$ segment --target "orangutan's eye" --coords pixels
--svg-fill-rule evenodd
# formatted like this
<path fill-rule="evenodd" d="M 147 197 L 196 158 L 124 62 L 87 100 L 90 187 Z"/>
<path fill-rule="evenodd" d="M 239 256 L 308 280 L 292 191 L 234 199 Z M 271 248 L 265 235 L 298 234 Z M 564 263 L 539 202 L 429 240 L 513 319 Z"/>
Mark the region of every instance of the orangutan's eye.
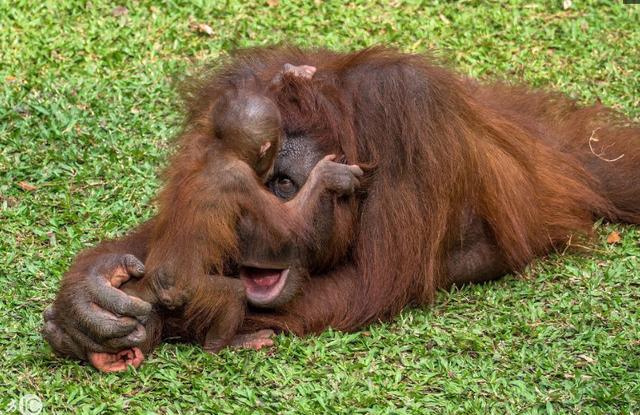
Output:
<path fill-rule="evenodd" d="M 285 176 L 277 176 L 270 182 L 270 186 L 274 194 L 278 197 L 282 199 L 289 199 L 295 195 L 298 191 L 298 187 L 289 177 Z"/>

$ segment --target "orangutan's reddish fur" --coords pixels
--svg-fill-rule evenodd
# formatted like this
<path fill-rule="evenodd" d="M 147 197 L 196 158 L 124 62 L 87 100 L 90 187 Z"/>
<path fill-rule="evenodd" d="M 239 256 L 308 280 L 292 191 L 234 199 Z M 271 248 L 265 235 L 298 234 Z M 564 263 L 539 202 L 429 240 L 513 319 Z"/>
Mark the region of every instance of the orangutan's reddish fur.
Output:
<path fill-rule="evenodd" d="M 465 242 L 465 213 L 481 219 L 508 270 L 519 270 L 533 259 L 563 245 L 575 234 L 589 235 L 595 218 L 640 224 L 640 127 L 601 105 L 583 107 L 562 95 L 498 83 L 481 84 L 433 63 L 431 58 L 377 48 L 346 54 L 323 51 L 303 51 L 293 48 L 252 49 L 237 54 L 210 78 L 194 83 L 188 93 L 187 133 L 180 139 L 181 147 L 169 170 L 169 176 L 180 176 L 191 170 L 189 153 L 194 149 L 189 126 L 199 124 L 224 86 L 251 73 L 266 82 L 277 74 L 285 63 L 316 66 L 317 70 L 312 81 L 288 81 L 275 97 L 281 113 L 286 134 L 304 133 L 315 138 L 324 153 L 344 155 L 349 162 L 363 166 L 366 173 L 358 196 L 335 206 L 331 241 L 310 260 L 311 277 L 302 282 L 301 294 L 278 311 L 247 312 L 242 331 L 271 327 L 301 335 L 327 329 L 356 330 L 371 322 L 393 318 L 405 305 L 431 303 L 437 290 L 455 283 L 479 281 L 475 274 L 453 282 L 446 266 L 452 252 Z M 139 232 L 84 255 L 81 263 L 103 252 L 133 253 L 144 261 L 148 251 L 144 232 Z M 235 236 L 230 228 L 221 227 L 214 237 L 232 241 Z"/>
<path fill-rule="evenodd" d="M 405 305 L 431 303 L 437 289 L 451 286 L 444 261 L 452 246 L 460 242 L 461 214 L 468 208 L 485 220 L 511 270 L 519 270 L 534 258 L 566 243 L 573 234 L 591 234 L 594 218 L 640 223 L 640 127 L 600 105 L 581 107 L 566 96 L 498 83 L 481 84 L 432 63 L 431 59 L 375 47 L 353 54 L 339 54 L 325 51 L 305 52 L 294 49 L 267 49 L 247 51 L 234 59 L 224 75 L 250 70 L 267 77 L 285 62 L 317 66 L 315 84 L 293 89 L 279 100 L 286 131 L 311 131 L 322 142 L 327 152 L 344 153 L 349 161 L 367 167 L 369 178 L 363 185 L 363 196 L 358 205 L 337 208 L 333 249 L 326 249 L 328 259 L 303 288 L 303 294 L 278 313 L 248 315 L 244 329 L 274 327 L 302 334 L 322 331 L 329 326 L 341 330 L 355 330 L 375 320 L 393 318 Z M 199 100 L 207 95 L 202 90 Z"/>

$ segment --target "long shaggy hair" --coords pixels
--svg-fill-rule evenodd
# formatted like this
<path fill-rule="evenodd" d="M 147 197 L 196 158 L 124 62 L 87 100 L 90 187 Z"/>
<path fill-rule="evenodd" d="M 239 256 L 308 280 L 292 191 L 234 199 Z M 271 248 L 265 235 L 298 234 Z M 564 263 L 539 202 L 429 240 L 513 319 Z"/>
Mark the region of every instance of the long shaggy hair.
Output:
<path fill-rule="evenodd" d="M 406 54 L 380 47 L 344 54 L 327 51 L 277 47 L 242 51 L 203 81 L 193 83 L 187 94 L 187 125 L 201 119 L 220 88 L 236 84 L 245 77 L 255 77 L 265 82 L 274 77 L 285 63 L 318 67 L 314 79 L 289 79 L 273 94 L 283 116 L 285 131 L 291 135 L 302 133 L 314 137 L 323 152 L 344 154 L 349 162 L 363 165 L 367 174 L 357 199 L 338 210 L 331 244 L 327 245 L 300 297 L 280 311 L 250 315 L 247 327 L 270 326 L 302 334 L 319 331 L 329 326 L 343 330 L 355 330 L 374 320 L 392 318 L 406 305 L 430 303 L 437 289 L 451 285 L 445 264 L 450 251 L 465 238 L 461 232 L 464 212 L 470 212 L 483 221 L 510 269 L 520 269 L 534 258 L 566 243 L 575 234 L 588 235 L 596 218 L 640 224 L 640 127 L 601 105 L 583 107 L 563 95 L 499 83 L 479 83 L 439 65 L 427 56 Z"/>

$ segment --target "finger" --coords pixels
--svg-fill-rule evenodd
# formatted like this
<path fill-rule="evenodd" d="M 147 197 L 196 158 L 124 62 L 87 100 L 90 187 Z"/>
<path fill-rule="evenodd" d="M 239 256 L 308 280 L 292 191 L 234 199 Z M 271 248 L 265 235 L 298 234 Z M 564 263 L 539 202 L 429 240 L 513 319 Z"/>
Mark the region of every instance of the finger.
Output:
<path fill-rule="evenodd" d="M 167 270 L 163 267 L 161 268 L 152 273 L 155 282 L 158 283 L 161 288 L 167 290 L 175 287 L 175 280 L 174 273 Z"/>
<path fill-rule="evenodd" d="M 87 353 L 90 352 L 106 352 L 110 353 L 119 350 L 111 347 L 105 342 L 99 343 L 79 328 L 74 325 L 68 324 L 61 324 L 64 330 L 73 341 L 77 345 L 82 349 L 82 359 L 86 359 Z"/>
<path fill-rule="evenodd" d="M 40 332 L 44 338 L 50 345 L 56 354 L 60 356 L 66 356 L 74 357 L 78 359 L 84 359 L 84 352 L 82 348 L 74 342 L 71 339 L 57 324 L 52 321 L 47 321 Z"/>
<path fill-rule="evenodd" d="M 125 255 L 108 254 L 101 261 L 93 265 L 89 270 L 89 275 L 99 275 L 108 283 L 114 287 L 118 287 L 131 278 L 125 264 Z"/>
<path fill-rule="evenodd" d="M 131 254 L 119 255 L 110 255 L 108 259 L 101 263 L 95 265 L 89 273 L 102 275 L 112 286 L 117 288 L 130 279 L 132 276 L 138 278 L 144 275 L 144 265 L 138 258 Z"/>
<path fill-rule="evenodd" d="M 134 368 L 138 368 L 145 358 L 143 353 L 139 348 L 135 347 L 130 350 L 126 352 L 130 354 L 128 354 L 125 360 L 127 364 L 133 366 Z"/>
<path fill-rule="evenodd" d="M 311 79 L 316 71 L 316 67 L 309 65 L 298 65 L 298 66 L 287 63 L 283 64 L 283 73 L 290 74 L 307 79 Z"/>
<path fill-rule="evenodd" d="M 273 330 L 265 329 L 252 333 L 238 334 L 231 339 L 230 347 L 238 349 L 252 349 L 257 350 L 263 347 L 268 347 L 273 346 L 274 342 L 272 338 L 275 334 Z"/>
<path fill-rule="evenodd" d="M 254 337 L 261 338 L 271 338 L 275 336 L 275 331 L 271 329 L 261 329 L 254 333 L 253 334 Z"/>
<path fill-rule="evenodd" d="M 336 155 L 334 154 L 330 154 L 323 157 L 322 161 L 334 161 L 336 159 Z"/>
<path fill-rule="evenodd" d="M 120 317 L 102 308 L 95 303 L 91 303 L 88 307 L 90 312 L 86 313 L 78 313 L 84 318 L 79 318 L 79 322 L 87 332 L 91 333 L 94 338 L 105 339 L 121 337 L 125 336 L 134 331 L 138 323 L 137 319 L 130 317 Z"/>
<path fill-rule="evenodd" d="M 127 367 L 125 362 L 121 359 L 119 359 L 117 353 L 89 353 L 88 358 L 89 363 L 95 368 L 99 371 L 107 373 L 111 373 L 125 371 Z"/>
<path fill-rule="evenodd" d="M 348 166 L 350 172 L 354 175 L 358 177 L 364 176 L 363 175 L 364 173 L 360 166 L 356 165 L 352 165 Z"/>
<path fill-rule="evenodd" d="M 104 276 L 99 274 L 93 274 L 87 279 L 89 292 L 96 304 L 109 311 L 120 315 L 124 315 L 132 317 L 146 317 L 151 311 L 153 305 L 136 297 L 130 296 L 118 289 L 113 287 L 106 281 Z"/>
<path fill-rule="evenodd" d="M 137 348 L 128 349 L 122 350 L 116 353 L 90 353 L 88 357 L 90 363 L 97 369 L 104 372 L 118 372 L 126 370 L 130 366 L 137 368 L 144 361 L 144 356 L 141 350 Z"/>
<path fill-rule="evenodd" d="M 123 256 L 123 263 L 127 271 L 131 276 L 138 277 L 143 277 L 145 270 L 144 265 L 138 258 L 130 254 L 128 254 Z"/>
<path fill-rule="evenodd" d="M 48 305 L 43 312 L 43 318 L 45 322 L 50 321 L 55 319 L 55 316 L 56 314 L 54 310 L 53 305 Z"/>
<path fill-rule="evenodd" d="M 302 65 L 298 67 L 301 69 L 302 69 L 305 74 L 306 75 L 310 78 L 314 75 L 317 70 L 317 68 L 313 66 L 309 65 Z"/>
<path fill-rule="evenodd" d="M 245 342 L 235 343 L 229 346 L 234 349 L 245 349 L 258 350 L 264 347 L 272 347 L 275 343 L 273 339 L 267 338 L 255 338 L 249 340 Z"/>
<path fill-rule="evenodd" d="M 128 349 L 135 347 L 141 347 L 148 337 L 144 325 L 138 324 L 133 332 L 124 337 L 109 339 L 104 342 L 104 346 L 110 350 L 110 351 Z"/>

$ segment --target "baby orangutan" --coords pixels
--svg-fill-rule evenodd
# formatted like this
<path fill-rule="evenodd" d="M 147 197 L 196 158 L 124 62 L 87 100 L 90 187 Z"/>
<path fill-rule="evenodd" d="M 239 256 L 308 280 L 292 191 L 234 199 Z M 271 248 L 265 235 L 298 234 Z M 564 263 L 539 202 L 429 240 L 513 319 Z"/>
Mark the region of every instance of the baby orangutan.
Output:
<path fill-rule="evenodd" d="M 125 284 L 123 290 L 152 304 L 161 304 L 169 310 L 156 310 L 145 326 L 147 338 L 141 348 L 126 349 L 116 353 L 91 353 L 89 359 L 96 368 L 105 371 L 123 370 L 127 363 L 137 367 L 149 351 L 158 344 L 162 336 L 188 334 L 207 351 L 214 353 L 229 345 L 257 348 L 271 343 L 267 333 L 254 333 L 252 338 L 236 335 L 245 315 L 246 302 L 244 287 L 239 279 L 223 276 L 225 261 L 239 259 L 237 221 L 246 214 L 259 224 L 274 250 L 304 242 L 304 234 L 313 218 L 317 195 L 327 190 L 339 195 L 352 192 L 362 174 L 360 167 L 333 163 L 334 156 L 325 157 L 314 169 L 315 173 L 291 201 L 284 203 L 265 188 L 264 184 L 272 173 L 283 133 L 279 109 L 275 103 L 254 86 L 245 86 L 227 92 L 218 98 L 207 115 L 182 137 L 183 149 L 173 161 L 167 183 L 159 197 L 159 213 L 149 241 L 150 250 L 145 262 L 145 278 Z M 310 79 L 315 71 L 314 67 L 285 65 L 283 72 L 273 79 L 275 84 L 284 75 Z M 172 327 L 172 316 L 180 317 L 181 326 Z"/>
<path fill-rule="evenodd" d="M 160 303 L 171 310 L 187 304 L 192 296 L 197 295 L 200 287 L 196 282 L 205 275 L 207 283 L 211 283 L 210 272 L 222 276 L 224 261 L 238 256 L 236 225 L 242 214 L 256 215 L 266 222 L 278 238 L 288 238 L 294 230 L 295 218 L 288 217 L 282 203 L 272 203 L 276 200 L 262 185 L 271 173 L 282 133 L 279 110 L 269 98 L 250 92 L 241 90 L 223 95 L 212 109 L 212 136 L 202 148 L 197 147 L 193 150 L 204 154 L 199 160 L 177 160 L 178 163 L 190 163 L 187 174 L 184 168 L 174 169 L 180 172 L 170 178 L 159 199 L 159 216 L 146 261 L 146 286 Z"/>

